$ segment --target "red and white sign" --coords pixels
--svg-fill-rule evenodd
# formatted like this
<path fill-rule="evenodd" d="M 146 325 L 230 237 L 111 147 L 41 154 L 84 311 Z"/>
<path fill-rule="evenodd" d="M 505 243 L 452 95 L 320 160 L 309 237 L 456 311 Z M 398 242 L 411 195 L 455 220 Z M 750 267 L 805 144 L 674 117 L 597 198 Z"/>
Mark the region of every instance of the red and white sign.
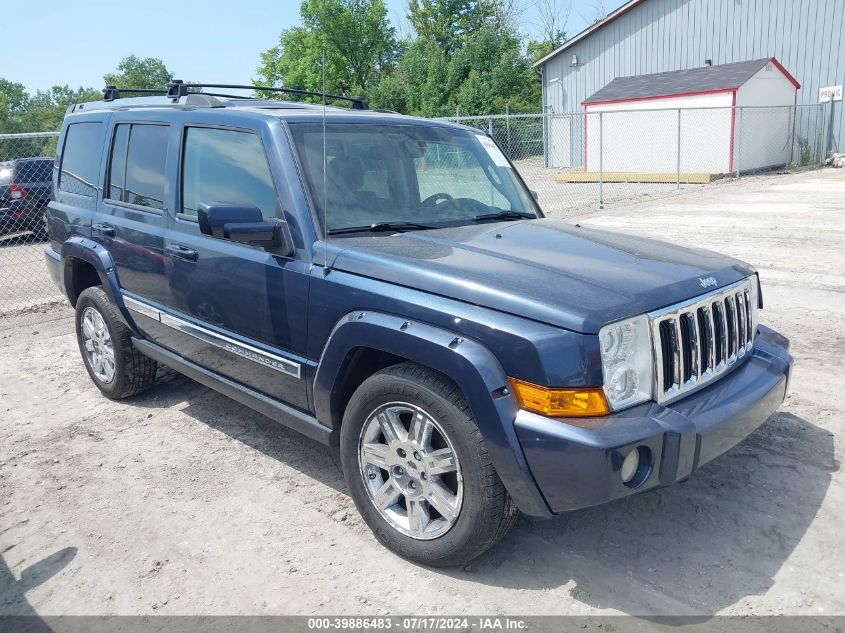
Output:
<path fill-rule="evenodd" d="M 842 101 L 843 95 L 843 85 L 838 85 L 836 86 L 832 86 L 820 88 L 819 95 L 819 102 L 823 103 L 831 101 Z"/>

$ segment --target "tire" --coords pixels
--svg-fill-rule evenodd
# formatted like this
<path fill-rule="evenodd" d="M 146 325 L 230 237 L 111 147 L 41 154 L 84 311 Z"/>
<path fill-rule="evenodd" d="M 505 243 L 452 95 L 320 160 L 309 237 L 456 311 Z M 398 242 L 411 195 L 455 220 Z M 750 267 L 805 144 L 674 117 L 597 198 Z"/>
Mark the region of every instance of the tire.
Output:
<path fill-rule="evenodd" d="M 362 383 L 348 402 L 341 427 L 340 450 L 344 475 L 357 509 L 378 540 L 397 555 L 426 565 L 441 567 L 464 565 L 495 545 L 516 523 L 519 513 L 489 459 L 482 436 L 461 391 L 445 376 L 417 364 L 405 363 L 381 370 Z M 427 429 L 420 441 L 417 435 L 417 429 Z"/>
<path fill-rule="evenodd" d="M 77 299 L 75 320 L 78 345 L 88 374 L 101 392 L 108 398 L 116 400 L 126 398 L 143 392 L 155 383 L 157 363 L 139 352 L 132 344 L 130 331 L 119 318 L 113 305 L 100 286 L 85 289 Z"/>

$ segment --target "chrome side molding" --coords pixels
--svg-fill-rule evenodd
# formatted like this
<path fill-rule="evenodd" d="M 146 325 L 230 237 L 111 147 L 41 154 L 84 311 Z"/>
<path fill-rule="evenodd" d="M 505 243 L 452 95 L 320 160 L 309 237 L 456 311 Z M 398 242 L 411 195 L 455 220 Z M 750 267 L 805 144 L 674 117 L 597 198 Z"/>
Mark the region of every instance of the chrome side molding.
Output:
<path fill-rule="evenodd" d="M 161 324 L 172 328 L 228 352 L 301 380 L 302 368 L 300 363 L 276 354 L 268 352 L 257 347 L 191 322 L 184 318 L 175 314 L 161 310 L 152 305 L 138 299 L 124 295 L 124 303 L 129 310 L 160 322 Z"/>

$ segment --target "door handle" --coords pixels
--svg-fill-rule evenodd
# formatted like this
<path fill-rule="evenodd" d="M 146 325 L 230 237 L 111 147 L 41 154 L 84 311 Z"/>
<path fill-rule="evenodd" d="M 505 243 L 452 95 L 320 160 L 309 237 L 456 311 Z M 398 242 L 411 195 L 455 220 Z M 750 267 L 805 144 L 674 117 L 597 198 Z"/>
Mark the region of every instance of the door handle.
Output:
<path fill-rule="evenodd" d="M 95 223 L 91 225 L 93 231 L 104 236 L 113 237 L 115 234 L 115 228 L 107 224 L 101 223 Z"/>
<path fill-rule="evenodd" d="M 172 257 L 190 261 L 196 261 L 198 258 L 198 253 L 196 250 L 177 244 L 168 244 L 165 248 L 165 253 Z"/>

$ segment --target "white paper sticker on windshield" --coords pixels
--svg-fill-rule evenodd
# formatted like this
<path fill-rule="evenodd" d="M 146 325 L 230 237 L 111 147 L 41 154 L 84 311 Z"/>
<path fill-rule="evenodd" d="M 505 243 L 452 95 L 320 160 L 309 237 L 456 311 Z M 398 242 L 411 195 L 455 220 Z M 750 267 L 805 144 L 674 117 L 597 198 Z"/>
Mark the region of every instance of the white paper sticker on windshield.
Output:
<path fill-rule="evenodd" d="M 495 165 L 500 166 L 508 167 L 510 166 L 507 159 L 495 143 L 490 137 L 482 135 L 477 135 L 477 138 L 493 161 Z"/>

